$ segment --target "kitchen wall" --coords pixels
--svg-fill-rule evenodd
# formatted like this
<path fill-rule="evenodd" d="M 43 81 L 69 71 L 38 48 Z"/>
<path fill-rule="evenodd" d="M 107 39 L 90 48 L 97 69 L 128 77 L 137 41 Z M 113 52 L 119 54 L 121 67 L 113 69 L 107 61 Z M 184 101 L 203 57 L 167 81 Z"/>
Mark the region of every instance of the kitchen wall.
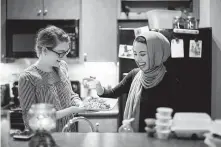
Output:
<path fill-rule="evenodd" d="M 221 1 L 219 0 L 211 0 L 210 3 L 210 24 L 212 28 L 212 37 L 213 35 L 212 46 L 213 51 L 212 58 L 212 109 L 213 107 L 212 111 L 215 117 L 217 118 L 221 118 L 221 76 L 221 19 L 219 15 L 221 14 Z M 206 1 L 208 0 L 204 0 Z"/>
<path fill-rule="evenodd" d="M 211 26 L 213 31 L 212 50 L 212 114 L 213 118 L 221 118 L 221 75 L 221 29 L 221 19 L 218 17 L 221 12 L 221 0 L 214 0 L 210 1 L 206 0 L 200 0 L 200 27 L 206 27 Z M 109 84 L 113 86 L 117 83 L 118 79 L 118 67 L 116 63 L 112 62 L 88 62 L 84 63 L 74 64 L 69 63 L 69 72 L 71 80 L 77 80 L 81 81 L 83 77 L 89 76 L 90 75 L 97 76 L 97 80 L 98 79 L 102 81 L 100 82 L 106 86 Z M 8 64 L 0 63 L 0 83 L 4 82 L 10 78 L 8 75 L 10 75 L 13 73 L 18 73 L 24 70 L 28 66 L 34 62 L 34 60 L 28 59 L 21 59 L 13 63 Z M 1 42 L 5 39 L 1 37 Z M 0 26 L 4 28 L 4 25 Z M 1 51 L 0 54 L 1 57 Z"/>
<path fill-rule="evenodd" d="M 210 0 L 212 1 L 204 0 L 200 0 L 200 26 L 203 27 L 212 27 L 212 114 L 213 118 L 221 118 L 221 109 L 220 104 L 221 106 L 221 20 L 219 16 L 221 12 L 221 1 L 219 0 Z"/>
<path fill-rule="evenodd" d="M 116 63 L 112 62 L 86 62 L 77 64 L 73 64 L 73 63 L 67 61 L 69 66 L 69 76 L 70 80 L 79 80 L 81 83 L 84 77 L 95 76 L 99 81 L 100 79 L 101 84 L 106 87 L 111 86 L 111 87 L 115 86 L 118 82 L 118 67 Z M 36 59 L 32 59 L 25 58 L 21 59 L 16 60 L 16 62 L 12 63 L 0 63 L 0 68 L 1 70 L 0 75 L 0 79 L 1 83 L 7 83 L 18 79 L 19 73 L 21 72 L 36 61 Z M 86 93 L 86 89 L 84 89 L 82 84 L 81 89 L 81 95 L 84 97 Z"/>
<path fill-rule="evenodd" d="M 81 58 L 80 62 L 76 62 L 68 59 L 69 71 L 69 75 L 71 80 L 75 80 L 82 81 L 83 77 L 96 76 L 106 88 L 109 85 L 113 87 L 118 81 L 118 70 L 116 61 L 117 59 L 117 25 L 116 21 L 117 15 L 115 16 L 115 21 L 108 18 L 110 13 L 111 13 L 112 19 L 116 13 L 117 14 L 117 10 L 115 13 L 111 12 L 113 5 L 117 3 L 112 0 L 105 1 L 101 0 L 83 0 L 82 3 L 83 7 L 81 8 L 80 33 L 80 50 Z M 34 63 L 37 59 L 31 59 L 25 58 L 16 60 L 12 63 L 0 63 L 0 82 L 2 83 L 18 78 L 16 74 L 21 72 L 30 65 Z M 6 5 L 6 0 L 2 0 L 1 3 L 2 13 L 3 13 L 1 30 L 4 31 L 1 33 L 5 34 Z M 85 52 L 88 56 L 88 61 L 90 60 L 92 62 L 83 62 L 82 57 Z M 4 37 L 0 39 L 2 42 L 1 47 L 5 47 Z M 97 11 L 98 8 L 104 8 L 108 8 Z M 91 9 L 94 5 L 96 3 L 96 8 Z M 96 57 L 98 62 L 93 62 Z M 84 97 L 84 92 L 82 87 L 82 94 Z M 106 27 L 111 24 L 111 27 Z"/>

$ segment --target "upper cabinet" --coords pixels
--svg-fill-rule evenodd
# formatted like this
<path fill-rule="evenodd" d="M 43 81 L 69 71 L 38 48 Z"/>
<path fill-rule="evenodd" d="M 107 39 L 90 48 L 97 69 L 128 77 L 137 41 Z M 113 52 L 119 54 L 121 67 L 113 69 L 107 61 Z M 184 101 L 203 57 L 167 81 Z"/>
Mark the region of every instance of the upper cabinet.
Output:
<path fill-rule="evenodd" d="M 117 60 L 117 28 L 118 30 L 117 23 L 117 1 L 119 0 L 82 0 L 82 10 L 80 32 L 81 43 L 80 45 L 82 50 L 85 55 L 86 60 L 89 62 L 116 62 Z"/>
<path fill-rule="evenodd" d="M 80 17 L 80 4 L 81 0 L 64 0 L 66 1 L 60 0 L 44 0 L 44 19 L 79 19 Z"/>
<path fill-rule="evenodd" d="M 43 5 L 41 0 L 7 0 L 7 19 L 42 19 L 43 17 L 42 12 L 43 14 Z"/>
<path fill-rule="evenodd" d="M 80 4 L 81 0 L 64 0 L 66 1 L 58 0 L 7 0 L 7 19 L 55 19 L 79 19 L 80 17 Z"/>

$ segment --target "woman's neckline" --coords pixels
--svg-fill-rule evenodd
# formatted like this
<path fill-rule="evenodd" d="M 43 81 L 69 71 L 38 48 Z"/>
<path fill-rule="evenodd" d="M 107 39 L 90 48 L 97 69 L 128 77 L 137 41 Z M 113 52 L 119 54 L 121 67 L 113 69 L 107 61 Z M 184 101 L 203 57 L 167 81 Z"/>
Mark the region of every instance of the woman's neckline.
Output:
<path fill-rule="evenodd" d="M 34 67 L 35 68 L 39 71 L 43 73 L 45 73 L 50 74 L 56 72 L 54 70 L 50 71 L 44 71 L 41 69 L 35 64 L 33 65 Z"/>

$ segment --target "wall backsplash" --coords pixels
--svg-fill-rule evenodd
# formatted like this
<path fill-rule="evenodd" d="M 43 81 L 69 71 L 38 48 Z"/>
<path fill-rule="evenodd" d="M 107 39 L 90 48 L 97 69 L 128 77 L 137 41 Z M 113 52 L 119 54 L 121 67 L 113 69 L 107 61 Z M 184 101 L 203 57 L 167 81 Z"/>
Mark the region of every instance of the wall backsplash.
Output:
<path fill-rule="evenodd" d="M 109 86 L 113 87 L 114 86 L 118 83 L 118 66 L 116 63 L 112 62 L 92 62 L 76 63 L 72 63 L 67 61 L 69 68 L 69 76 L 70 80 L 76 80 L 82 83 L 83 78 L 85 77 L 94 76 L 99 80 L 100 80 L 101 84 L 106 87 Z M 36 61 L 36 59 L 32 59 L 25 58 L 21 59 L 17 59 L 15 62 L 11 63 L 0 63 L 0 67 L 1 71 L 0 76 L 0 82 L 3 83 L 8 83 L 12 81 L 17 80 L 20 72 L 21 72 Z M 86 91 L 83 87 L 83 85 L 81 85 L 81 96 L 84 97 L 86 93 Z"/>

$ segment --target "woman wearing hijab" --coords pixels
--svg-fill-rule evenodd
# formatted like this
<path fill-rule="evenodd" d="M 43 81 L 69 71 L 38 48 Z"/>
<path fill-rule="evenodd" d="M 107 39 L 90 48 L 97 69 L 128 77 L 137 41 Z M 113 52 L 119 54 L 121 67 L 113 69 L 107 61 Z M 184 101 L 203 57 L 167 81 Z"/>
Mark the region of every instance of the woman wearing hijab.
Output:
<path fill-rule="evenodd" d="M 166 68 L 163 63 L 167 60 L 170 55 L 170 44 L 168 40 L 165 36 L 160 33 L 149 31 L 151 32 L 146 32 L 137 36 L 133 43 L 134 59 L 136 63 L 139 68 L 133 69 L 117 86 L 112 89 L 108 90 L 102 87 L 99 81 L 95 80 L 97 93 L 102 97 L 118 97 L 122 94 L 127 93 L 128 96 L 124 112 L 124 119 L 136 118 L 132 123 L 132 127 L 135 132 L 144 132 L 145 124 L 144 119 L 149 118 L 155 118 L 156 108 L 159 107 L 165 106 L 170 106 L 170 102 L 171 92 L 169 84 L 171 80 L 170 76 L 167 72 Z M 89 80 L 94 80 L 90 79 L 86 78 Z"/>

